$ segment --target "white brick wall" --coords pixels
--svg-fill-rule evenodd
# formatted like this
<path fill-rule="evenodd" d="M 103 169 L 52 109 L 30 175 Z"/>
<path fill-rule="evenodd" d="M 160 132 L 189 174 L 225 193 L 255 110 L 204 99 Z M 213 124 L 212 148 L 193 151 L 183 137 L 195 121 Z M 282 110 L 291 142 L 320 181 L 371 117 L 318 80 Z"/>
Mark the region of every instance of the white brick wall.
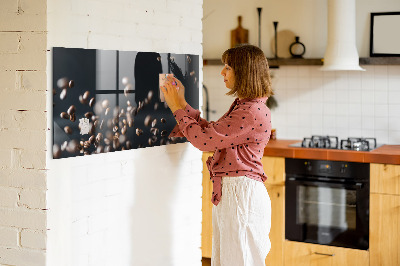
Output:
<path fill-rule="evenodd" d="M 46 220 L 47 216 L 45 198 L 46 188 L 46 113 L 46 50 L 47 46 L 46 19 L 46 0 L 24 1 L 5 0 L 0 2 L 0 81 L 0 145 L 0 265 L 45 265 Z"/>
<path fill-rule="evenodd" d="M 47 264 L 60 266 L 81 265 L 158 265 L 201 265 L 201 191 L 202 172 L 201 153 L 189 144 L 172 145 L 81 157 L 55 160 L 48 158 L 47 206 L 48 210 Z M 48 2 L 48 49 L 57 46 L 79 48 L 143 51 L 202 54 L 202 0 L 101 0 L 53 0 Z M 51 127 L 51 95 L 48 95 L 48 127 Z M 48 87 L 51 83 L 51 58 L 48 58 Z M 50 136 L 46 147 L 51 147 Z"/>

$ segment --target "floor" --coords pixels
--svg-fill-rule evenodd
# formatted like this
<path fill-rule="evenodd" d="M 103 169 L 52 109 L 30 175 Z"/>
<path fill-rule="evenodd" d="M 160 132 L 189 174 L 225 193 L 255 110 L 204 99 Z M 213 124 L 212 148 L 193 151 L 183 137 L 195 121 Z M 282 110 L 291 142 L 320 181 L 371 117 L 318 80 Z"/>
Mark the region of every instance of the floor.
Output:
<path fill-rule="evenodd" d="M 204 258 L 203 256 L 202 261 L 202 266 L 211 266 L 211 259 L 209 258 Z"/>

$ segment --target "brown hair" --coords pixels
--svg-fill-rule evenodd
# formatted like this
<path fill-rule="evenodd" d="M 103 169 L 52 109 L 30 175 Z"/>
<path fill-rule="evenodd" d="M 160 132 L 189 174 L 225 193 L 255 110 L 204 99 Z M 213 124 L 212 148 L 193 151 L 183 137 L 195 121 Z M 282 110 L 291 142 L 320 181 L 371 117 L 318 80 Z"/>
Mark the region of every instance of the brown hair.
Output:
<path fill-rule="evenodd" d="M 242 98 L 251 98 L 268 97 L 274 94 L 271 87 L 271 80 L 269 70 L 268 62 L 262 50 L 255 46 L 251 45 L 241 45 L 234 48 L 231 48 L 225 51 L 222 56 L 222 62 L 228 65 L 234 70 L 235 80 L 234 88 L 229 91 L 226 95 L 233 95 Z"/>

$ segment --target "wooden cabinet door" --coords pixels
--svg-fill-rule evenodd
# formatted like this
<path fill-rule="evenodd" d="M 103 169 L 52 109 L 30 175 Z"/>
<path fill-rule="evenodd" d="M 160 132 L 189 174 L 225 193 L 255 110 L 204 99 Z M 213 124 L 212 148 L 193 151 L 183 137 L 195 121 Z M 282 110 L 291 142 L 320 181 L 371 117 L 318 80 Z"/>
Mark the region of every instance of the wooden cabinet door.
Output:
<path fill-rule="evenodd" d="M 371 266 L 381 266 L 379 265 L 391 266 L 400 265 L 400 196 L 394 195 L 387 195 L 371 193 L 370 198 L 370 256 Z"/>
<path fill-rule="evenodd" d="M 204 152 L 202 157 L 203 165 L 203 179 L 202 184 L 203 188 L 202 197 L 202 240 L 201 239 L 202 245 L 202 257 L 211 258 L 212 250 L 212 207 L 213 205 L 211 201 L 212 191 L 212 183 L 210 180 L 210 175 L 206 163 L 208 157 L 214 154 L 210 152 Z"/>
<path fill-rule="evenodd" d="M 285 245 L 285 260 L 284 265 L 287 266 L 369 266 L 369 253 L 368 251 L 345 248 L 321 245 L 312 244 L 285 240 L 284 247 Z"/>
<path fill-rule="evenodd" d="M 264 171 L 267 176 L 266 184 L 280 185 L 284 185 L 285 183 L 285 158 L 281 157 L 276 157 L 264 156 L 261 161 L 263 166 Z"/>
<path fill-rule="evenodd" d="M 285 227 L 284 219 L 285 217 L 285 186 L 280 186 L 270 185 L 265 183 L 269 196 L 271 200 L 271 228 L 269 236 L 271 243 L 271 248 L 267 256 L 265 261 L 267 266 L 272 266 L 283 265 L 283 258 Z"/>
<path fill-rule="evenodd" d="M 370 189 L 371 193 L 379 193 L 396 195 L 400 195 L 400 165 L 380 164 L 374 164 L 370 163 Z"/>

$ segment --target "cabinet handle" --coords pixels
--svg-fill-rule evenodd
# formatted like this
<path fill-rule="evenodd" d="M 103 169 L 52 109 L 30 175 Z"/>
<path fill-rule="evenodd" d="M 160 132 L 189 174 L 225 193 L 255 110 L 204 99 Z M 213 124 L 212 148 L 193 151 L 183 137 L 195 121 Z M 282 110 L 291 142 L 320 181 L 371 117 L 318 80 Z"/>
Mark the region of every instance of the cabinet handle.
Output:
<path fill-rule="evenodd" d="M 314 252 L 314 254 L 319 255 L 331 256 L 335 256 L 335 254 L 330 254 L 324 253 Z"/>

